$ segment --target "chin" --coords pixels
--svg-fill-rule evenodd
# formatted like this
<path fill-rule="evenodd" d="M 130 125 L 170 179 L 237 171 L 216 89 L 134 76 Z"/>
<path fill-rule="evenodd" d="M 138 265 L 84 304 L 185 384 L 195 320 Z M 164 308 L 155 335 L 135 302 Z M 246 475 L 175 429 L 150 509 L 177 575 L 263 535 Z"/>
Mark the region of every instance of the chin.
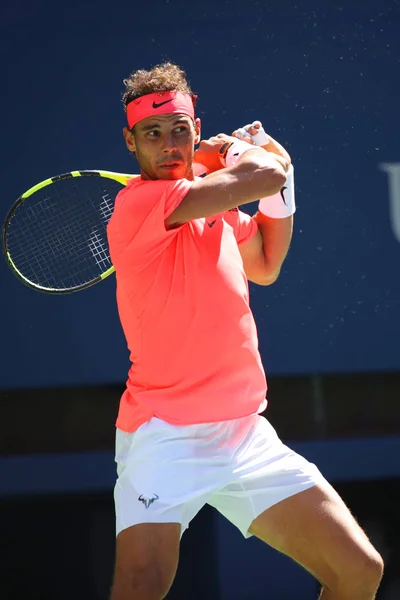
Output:
<path fill-rule="evenodd" d="M 172 173 L 164 173 L 160 174 L 157 178 L 159 180 L 177 180 L 182 178 L 183 177 L 179 174 L 170 172 Z"/>
<path fill-rule="evenodd" d="M 186 177 L 186 169 L 178 168 L 173 170 L 169 171 L 162 170 L 162 172 L 159 172 L 158 175 L 157 179 L 166 180 L 177 180 L 182 179 Z"/>

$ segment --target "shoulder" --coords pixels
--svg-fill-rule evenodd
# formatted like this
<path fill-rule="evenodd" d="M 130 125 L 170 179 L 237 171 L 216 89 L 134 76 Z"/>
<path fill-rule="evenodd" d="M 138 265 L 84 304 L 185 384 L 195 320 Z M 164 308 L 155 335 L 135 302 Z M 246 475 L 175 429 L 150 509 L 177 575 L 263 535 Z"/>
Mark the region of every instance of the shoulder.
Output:
<path fill-rule="evenodd" d="M 120 191 L 116 198 L 115 205 L 116 210 L 127 204 L 130 204 L 136 201 L 147 204 L 150 203 L 156 203 L 163 198 L 182 194 L 187 192 L 190 188 L 193 182 L 185 179 L 177 180 L 145 180 L 140 177 L 136 177 L 130 181 L 126 187 Z"/>
<path fill-rule="evenodd" d="M 134 177 L 118 194 L 115 203 L 116 207 L 125 203 L 126 200 L 135 198 L 163 193 L 167 186 L 165 185 L 169 182 L 158 180 L 156 181 L 144 180 L 140 177 Z"/>

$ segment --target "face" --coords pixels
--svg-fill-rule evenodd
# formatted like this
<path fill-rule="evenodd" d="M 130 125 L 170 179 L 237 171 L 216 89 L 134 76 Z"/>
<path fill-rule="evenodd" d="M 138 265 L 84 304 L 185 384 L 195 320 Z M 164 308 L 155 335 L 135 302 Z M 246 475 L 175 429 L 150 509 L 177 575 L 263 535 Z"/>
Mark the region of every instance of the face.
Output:
<path fill-rule="evenodd" d="M 135 153 L 141 170 L 141 174 L 144 179 L 159 180 L 175 180 L 184 178 L 193 179 L 192 166 L 193 162 L 194 146 L 200 142 L 200 120 L 196 119 L 194 123 L 189 116 L 177 114 L 168 114 L 145 118 L 136 124 L 133 135 L 129 128 L 124 128 L 124 137 L 128 150 Z"/>

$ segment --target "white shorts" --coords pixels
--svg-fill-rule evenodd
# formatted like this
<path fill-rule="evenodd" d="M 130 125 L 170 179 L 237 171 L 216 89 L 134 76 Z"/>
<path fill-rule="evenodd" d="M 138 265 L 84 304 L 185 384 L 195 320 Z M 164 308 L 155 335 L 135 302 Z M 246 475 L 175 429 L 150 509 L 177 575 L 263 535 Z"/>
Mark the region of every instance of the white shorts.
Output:
<path fill-rule="evenodd" d="M 323 479 L 317 467 L 291 450 L 280 441 L 274 429 L 266 419 L 258 414 L 223 422 L 184 426 L 171 425 L 155 417 L 131 434 L 116 430 L 116 457 L 118 477 L 114 492 L 116 515 L 116 534 L 133 525 L 143 523 L 176 522 L 181 524 L 181 535 L 192 519 L 206 503 L 214 507 L 240 530 L 245 537 L 250 537 L 249 528 L 254 519 L 271 506 L 314 485 Z"/>

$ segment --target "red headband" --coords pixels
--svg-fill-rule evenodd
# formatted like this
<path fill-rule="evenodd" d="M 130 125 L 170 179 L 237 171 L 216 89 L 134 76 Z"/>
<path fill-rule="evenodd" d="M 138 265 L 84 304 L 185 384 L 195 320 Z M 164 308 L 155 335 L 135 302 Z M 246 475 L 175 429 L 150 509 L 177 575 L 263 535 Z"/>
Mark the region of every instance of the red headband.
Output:
<path fill-rule="evenodd" d="M 190 117 L 194 120 L 194 108 L 192 96 L 190 94 L 179 92 L 168 91 L 149 94 L 140 97 L 132 101 L 127 105 L 126 110 L 129 129 L 132 129 L 136 123 L 150 116 L 155 116 L 161 114 L 184 114 Z"/>

